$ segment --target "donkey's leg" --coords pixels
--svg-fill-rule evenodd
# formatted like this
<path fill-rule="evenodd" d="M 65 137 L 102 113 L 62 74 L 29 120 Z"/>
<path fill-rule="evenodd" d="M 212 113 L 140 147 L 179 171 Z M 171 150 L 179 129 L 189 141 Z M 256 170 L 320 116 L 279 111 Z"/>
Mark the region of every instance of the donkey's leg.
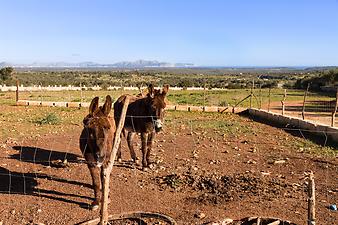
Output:
<path fill-rule="evenodd" d="M 118 162 L 122 162 L 122 155 L 121 151 L 122 145 L 122 141 L 120 141 L 117 152 L 117 158 Z M 122 135 L 120 135 L 120 139 L 122 140 Z"/>
<path fill-rule="evenodd" d="M 134 138 L 136 133 L 132 132 L 128 132 L 127 141 L 129 150 L 130 150 L 131 157 L 133 161 L 137 164 L 139 164 L 139 161 L 137 157 L 135 152 L 133 142 L 134 144 Z"/>
<path fill-rule="evenodd" d="M 122 136 L 126 138 L 126 130 L 124 129 L 123 128 L 120 136 L 120 140 L 121 140 L 119 144 L 119 146 L 117 152 L 117 158 L 118 162 L 122 162 L 122 151 L 121 153 L 122 149 Z"/>
<path fill-rule="evenodd" d="M 141 133 L 141 137 L 142 147 L 141 146 L 142 154 L 142 164 L 144 169 L 148 167 L 148 163 L 146 158 L 147 154 L 147 144 L 148 134 L 144 132 Z"/>
<path fill-rule="evenodd" d="M 100 170 L 101 169 L 93 165 L 88 165 L 88 167 L 90 171 L 92 179 L 93 188 L 94 190 L 95 199 L 91 204 L 91 210 L 96 210 L 100 207 L 99 206 L 101 199 L 101 181 L 100 176 L 101 178 Z"/>
<path fill-rule="evenodd" d="M 152 147 L 154 140 L 155 136 L 155 132 L 151 132 L 153 133 L 148 134 L 147 145 L 147 147 L 148 151 L 147 149 L 146 159 L 149 167 L 151 164 L 150 159 L 150 155 L 152 148 Z"/>

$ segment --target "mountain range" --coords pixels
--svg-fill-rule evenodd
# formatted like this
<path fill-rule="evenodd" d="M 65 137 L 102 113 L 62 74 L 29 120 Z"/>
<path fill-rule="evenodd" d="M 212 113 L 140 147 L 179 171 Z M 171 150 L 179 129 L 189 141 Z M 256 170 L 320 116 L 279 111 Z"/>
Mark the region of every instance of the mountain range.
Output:
<path fill-rule="evenodd" d="M 111 64 L 103 64 L 92 62 L 81 62 L 77 63 L 63 62 L 56 62 L 44 63 L 36 62 L 28 64 L 18 64 L 6 62 L 0 62 L 0 68 L 3 67 L 9 66 L 23 68 L 39 68 L 37 67 L 46 68 L 97 68 L 101 67 L 124 68 L 136 68 L 159 67 L 194 67 L 194 64 L 190 63 L 176 63 L 160 62 L 156 60 L 138 60 L 136 61 L 124 61 Z"/>

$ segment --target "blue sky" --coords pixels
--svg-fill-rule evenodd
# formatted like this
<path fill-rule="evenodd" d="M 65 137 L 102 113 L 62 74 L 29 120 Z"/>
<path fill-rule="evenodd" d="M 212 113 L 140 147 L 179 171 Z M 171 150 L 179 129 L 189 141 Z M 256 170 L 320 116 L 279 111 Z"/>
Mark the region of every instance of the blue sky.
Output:
<path fill-rule="evenodd" d="M 172 62 L 188 62 L 208 66 L 311 66 L 338 65 L 338 0 L 109 0 L 0 0 L 0 61 L 19 63 L 63 61 L 73 62 L 90 61 L 102 63 L 113 63 L 119 61 L 145 59 Z"/>

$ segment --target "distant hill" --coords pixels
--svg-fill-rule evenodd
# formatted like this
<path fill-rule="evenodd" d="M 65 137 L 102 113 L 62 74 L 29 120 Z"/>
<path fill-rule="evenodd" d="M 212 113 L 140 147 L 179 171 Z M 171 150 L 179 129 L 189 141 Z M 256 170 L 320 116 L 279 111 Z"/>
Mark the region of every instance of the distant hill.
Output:
<path fill-rule="evenodd" d="M 175 63 L 161 62 L 154 60 L 138 60 L 136 61 L 124 61 L 111 64 L 103 64 L 92 62 L 82 62 L 76 63 L 62 62 L 58 62 L 44 63 L 36 62 L 29 64 L 17 64 L 13 63 L 3 62 L 0 63 L 0 67 L 13 66 L 13 67 L 24 68 L 98 68 L 102 67 L 123 68 L 132 68 L 163 67 L 194 67 L 194 64 L 190 63 Z"/>
<path fill-rule="evenodd" d="M 11 64 L 6 62 L 0 62 L 0 68 L 11 66 Z"/>

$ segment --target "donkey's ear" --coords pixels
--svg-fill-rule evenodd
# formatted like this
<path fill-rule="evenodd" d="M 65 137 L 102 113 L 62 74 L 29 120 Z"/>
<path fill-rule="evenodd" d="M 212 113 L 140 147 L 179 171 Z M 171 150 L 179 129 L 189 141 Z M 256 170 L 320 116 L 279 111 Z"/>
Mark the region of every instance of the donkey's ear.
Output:
<path fill-rule="evenodd" d="M 164 95 L 165 96 L 169 90 L 169 85 L 168 84 L 164 85 L 164 86 L 162 90 L 162 95 Z"/>
<path fill-rule="evenodd" d="M 148 93 L 150 97 L 154 97 L 154 88 L 153 84 L 149 84 L 148 87 Z"/>
<path fill-rule="evenodd" d="M 107 95 L 106 98 L 104 105 L 102 107 L 102 111 L 104 114 L 104 115 L 108 116 L 112 108 L 112 99 L 110 95 Z"/>
<path fill-rule="evenodd" d="M 92 115 L 97 109 L 99 105 L 99 97 L 95 97 L 91 102 L 91 103 L 89 107 L 89 114 Z"/>

